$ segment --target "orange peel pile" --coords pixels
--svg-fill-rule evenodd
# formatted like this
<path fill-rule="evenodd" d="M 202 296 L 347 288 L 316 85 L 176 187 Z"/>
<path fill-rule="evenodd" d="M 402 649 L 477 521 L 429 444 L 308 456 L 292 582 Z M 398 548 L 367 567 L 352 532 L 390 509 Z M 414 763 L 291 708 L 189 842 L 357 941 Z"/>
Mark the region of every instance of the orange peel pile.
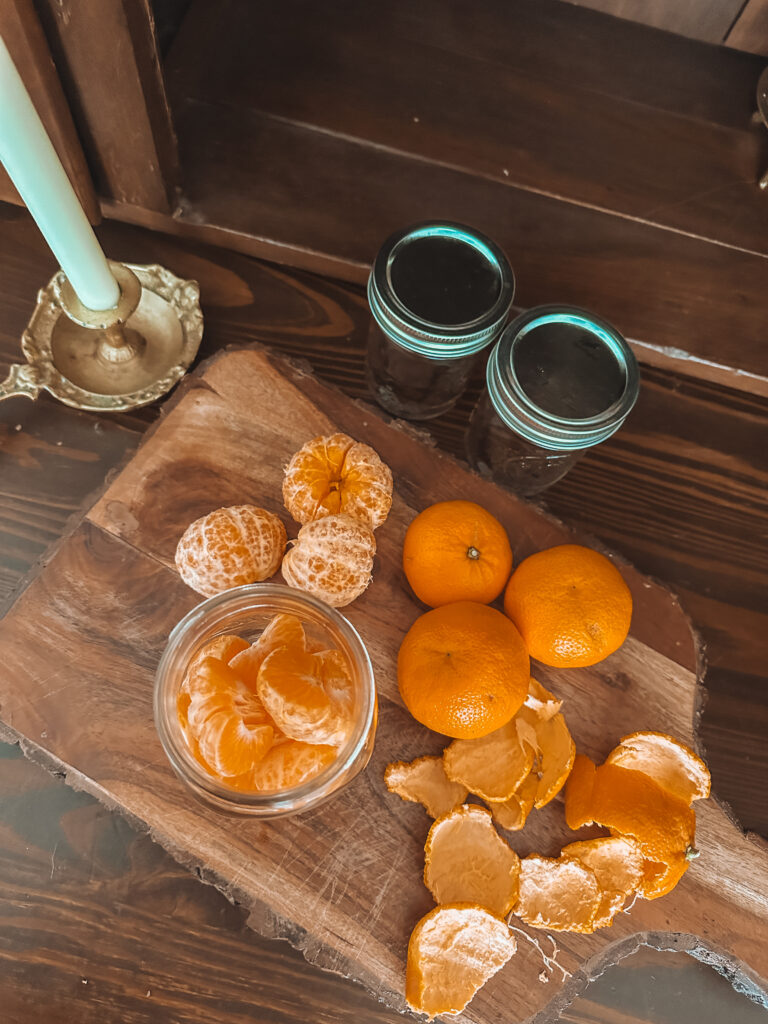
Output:
<path fill-rule="evenodd" d="M 583 932 L 591 932 L 596 914 L 601 901 L 601 893 L 594 872 L 575 859 L 551 859 L 533 853 L 521 860 L 520 885 L 520 897 L 514 912 L 526 923 L 537 928 Z"/>

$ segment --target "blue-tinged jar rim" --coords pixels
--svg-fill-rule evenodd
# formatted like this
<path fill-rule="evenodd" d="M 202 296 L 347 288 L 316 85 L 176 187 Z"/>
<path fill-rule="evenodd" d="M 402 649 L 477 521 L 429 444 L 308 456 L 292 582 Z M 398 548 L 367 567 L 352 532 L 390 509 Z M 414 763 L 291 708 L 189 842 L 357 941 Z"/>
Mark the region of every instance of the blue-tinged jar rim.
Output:
<path fill-rule="evenodd" d="M 635 404 L 639 391 L 639 369 L 632 349 L 620 333 L 605 320 L 581 308 L 565 305 L 546 305 L 532 308 L 520 315 L 506 327 L 488 360 L 486 374 L 489 397 L 497 414 L 509 428 L 527 440 L 541 447 L 555 451 L 576 451 L 601 443 L 618 430 Z M 521 384 L 515 369 L 515 350 L 528 333 L 539 327 L 558 324 L 580 328 L 599 342 L 616 362 L 623 378 L 623 390 L 608 407 L 592 416 L 581 418 L 559 416 L 537 405 L 528 395 Z"/>
<path fill-rule="evenodd" d="M 514 274 L 505 254 L 493 241 L 481 233 L 456 222 L 427 222 L 410 226 L 391 235 L 379 251 L 368 279 L 367 293 L 372 315 L 383 332 L 397 344 L 409 351 L 437 360 L 460 358 L 479 352 L 492 342 L 506 322 L 514 297 Z M 494 275 L 496 284 L 493 300 L 473 318 L 461 323 L 442 323 L 423 317 L 407 306 L 398 293 L 393 273 L 394 264 L 415 243 L 427 238 L 448 239 L 470 247 L 484 262 L 484 266 Z"/>

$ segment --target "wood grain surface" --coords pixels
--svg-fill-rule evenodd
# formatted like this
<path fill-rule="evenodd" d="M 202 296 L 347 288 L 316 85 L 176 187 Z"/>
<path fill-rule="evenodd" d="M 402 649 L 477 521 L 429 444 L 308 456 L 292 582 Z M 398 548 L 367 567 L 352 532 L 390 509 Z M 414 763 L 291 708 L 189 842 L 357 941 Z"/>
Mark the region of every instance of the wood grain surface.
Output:
<path fill-rule="evenodd" d="M 386 762 L 440 749 L 440 739 L 412 720 L 397 694 L 395 659 L 400 640 L 420 609 L 400 579 L 402 537 L 415 512 L 435 500 L 470 494 L 497 515 L 514 539 L 517 558 L 574 536 L 541 512 L 463 470 L 460 466 L 304 373 L 276 365 L 261 350 L 237 350 L 215 359 L 198 383 L 194 378 L 146 442 L 0 624 L 8 680 L 0 682 L 0 714 L 9 731 L 33 755 L 60 765 L 75 784 L 127 813 L 183 863 L 198 867 L 223 891 L 247 905 L 252 926 L 297 944 L 312 963 L 353 977 L 394 1008 L 402 1008 L 404 954 L 410 929 L 431 904 L 421 880 L 425 813 L 386 793 L 382 776 Z M 171 628 L 200 599 L 180 583 L 172 565 L 176 542 L 186 523 L 215 506 L 248 500 L 279 510 L 282 467 L 303 439 L 338 428 L 374 445 L 393 470 L 397 485 L 391 516 L 380 531 L 374 583 L 347 613 L 366 642 L 376 675 L 380 711 L 376 747 L 369 769 L 323 809 L 273 824 L 232 820 L 195 804 L 166 764 L 154 732 L 151 705 L 153 671 Z M 501 1012 L 518 1021 L 565 1006 L 592 975 L 645 942 L 660 948 L 701 950 L 757 991 L 768 976 L 768 917 L 762 892 L 768 884 L 768 849 L 741 833 L 712 799 L 698 808 L 698 842 L 705 854 L 666 900 L 639 903 L 609 930 L 589 936 L 559 935 L 558 969 L 545 968 L 532 931 L 517 953 L 512 971 L 502 973 L 476 997 L 464 1017 L 479 1023 L 496 1019 Z M 538 677 L 564 698 L 567 718 L 578 748 L 601 760 L 622 735 L 634 729 L 658 729 L 698 744 L 697 650 L 686 619 L 671 593 L 624 566 L 634 600 L 633 634 L 618 652 L 592 669 L 565 671 L 535 666 Z M 560 805 L 552 804 L 509 841 L 520 852 L 556 853 L 568 839 Z"/>
<path fill-rule="evenodd" d="M 0 896 L 3 1006 L 9 1024 L 21 1024 L 43 1011 L 51 1021 L 208 1021 L 216 1018 L 304 1023 L 310 1002 L 318 1019 L 396 1020 L 354 986 L 310 969 L 283 944 L 264 943 L 243 929 L 243 916 L 98 805 L 26 762 L 0 766 L 2 887 Z M 621 433 L 587 457 L 544 497 L 546 507 L 602 537 L 642 568 L 668 581 L 677 589 L 707 645 L 709 701 L 703 712 L 702 733 L 718 793 L 726 797 L 743 823 L 768 835 L 765 666 L 768 655 L 765 542 L 768 531 L 768 404 L 763 400 L 674 374 L 645 369 L 639 406 Z M 358 290 L 231 253 L 115 224 L 104 224 L 98 231 L 110 255 L 141 262 L 159 261 L 201 282 L 206 320 L 205 354 L 228 342 L 259 341 L 310 361 L 321 376 L 359 397 L 365 394 L 360 354 L 368 324 L 364 301 Z M 33 405 L 20 399 L 0 404 L 0 602 L 6 603 L 27 572 L 64 529 L 68 518 L 137 441 L 157 410 L 149 409 L 111 419 L 73 412 L 44 397 Z M 610 970 L 567 1010 L 566 1019 L 575 1023 L 690 1020 L 702 1024 L 763 1019 L 765 1012 L 734 995 L 728 984 L 688 957 L 645 952 Z M 33 305 L 35 289 L 54 272 L 52 260 L 32 225 L 20 211 L 0 207 L 0 373 L 18 356 L 18 339 Z M 442 449 L 461 453 L 464 425 L 478 388 L 477 380 L 454 412 L 429 426 Z M 67 818 L 74 799 L 81 801 L 83 830 L 68 827 Z M 139 986 L 149 972 L 152 997 L 139 996 Z M 107 931 L 101 922 L 116 917 L 120 926 Z M 70 935 L 66 957 L 59 936 Z"/>

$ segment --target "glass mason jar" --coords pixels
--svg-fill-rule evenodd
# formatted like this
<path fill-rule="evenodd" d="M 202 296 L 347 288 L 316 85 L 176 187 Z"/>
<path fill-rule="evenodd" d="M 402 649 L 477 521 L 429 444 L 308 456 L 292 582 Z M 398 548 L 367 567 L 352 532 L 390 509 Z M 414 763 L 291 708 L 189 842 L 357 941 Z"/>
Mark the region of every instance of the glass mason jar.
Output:
<path fill-rule="evenodd" d="M 368 298 L 372 316 L 367 345 L 366 368 L 369 387 L 377 402 L 389 413 L 407 419 L 429 419 L 440 415 L 452 407 L 465 389 L 478 354 L 496 339 L 507 319 L 514 295 L 514 274 L 503 252 L 490 239 L 471 229 L 455 223 L 430 223 L 418 225 L 393 234 L 379 251 L 368 279 Z"/>
<path fill-rule="evenodd" d="M 466 442 L 469 462 L 476 469 L 524 497 L 537 494 L 561 479 L 587 449 L 604 441 L 618 430 L 635 404 L 639 389 L 639 373 L 635 356 L 624 338 L 609 323 L 577 307 L 551 305 L 530 309 L 508 325 L 488 359 L 486 374 L 487 384 L 471 416 Z"/>
<path fill-rule="evenodd" d="M 292 814 L 312 808 L 329 798 L 358 775 L 368 762 L 373 749 L 377 716 L 377 704 L 373 670 L 366 650 L 357 632 L 339 612 L 312 596 L 280 584 L 263 583 L 234 588 L 204 601 L 185 616 L 171 633 L 156 674 L 154 696 L 154 716 L 159 738 L 172 767 L 195 796 L 217 809 L 247 816 L 274 817 Z M 208 774 L 194 756 L 185 739 L 177 708 L 179 691 L 190 661 L 204 644 L 223 633 L 233 633 L 250 642 L 256 639 L 274 616 L 281 613 L 295 615 L 301 620 L 309 641 L 340 650 L 347 660 L 355 694 L 352 729 L 334 761 L 314 778 L 293 788 L 271 792 L 241 792 Z"/>

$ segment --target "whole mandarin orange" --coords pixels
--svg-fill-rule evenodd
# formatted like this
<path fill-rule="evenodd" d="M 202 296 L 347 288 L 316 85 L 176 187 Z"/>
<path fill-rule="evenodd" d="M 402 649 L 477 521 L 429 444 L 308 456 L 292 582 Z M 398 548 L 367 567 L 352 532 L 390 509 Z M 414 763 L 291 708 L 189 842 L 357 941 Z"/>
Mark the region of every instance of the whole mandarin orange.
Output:
<path fill-rule="evenodd" d="M 504 610 L 521 632 L 531 657 L 545 665 L 561 667 L 591 666 L 601 661 L 620 647 L 628 635 L 632 612 L 632 596 L 618 569 L 603 555 L 583 546 L 570 544 L 557 546 L 531 555 L 520 564 L 510 578 L 504 597 Z"/>
<path fill-rule="evenodd" d="M 398 684 L 404 703 L 415 719 L 429 728 L 453 738 L 469 739 L 484 736 L 506 724 L 523 704 L 528 688 L 529 658 L 523 641 L 517 629 L 501 612 L 477 602 L 461 601 L 431 610 L 418 618 L 405 636 L 398 655 Z"/>
<path fill-rule="evenodd" d="M 436 503 L 423 511 L 411 522 L 406 533 L 403 550 L 403 570 L 416 596 L 427 605 L 435 607 L 462 600 L 490 603 L 501 593 L 512 569 L 513 556 L 507 534 L 499 521 L 477 503 L 461 500 Z"/>

